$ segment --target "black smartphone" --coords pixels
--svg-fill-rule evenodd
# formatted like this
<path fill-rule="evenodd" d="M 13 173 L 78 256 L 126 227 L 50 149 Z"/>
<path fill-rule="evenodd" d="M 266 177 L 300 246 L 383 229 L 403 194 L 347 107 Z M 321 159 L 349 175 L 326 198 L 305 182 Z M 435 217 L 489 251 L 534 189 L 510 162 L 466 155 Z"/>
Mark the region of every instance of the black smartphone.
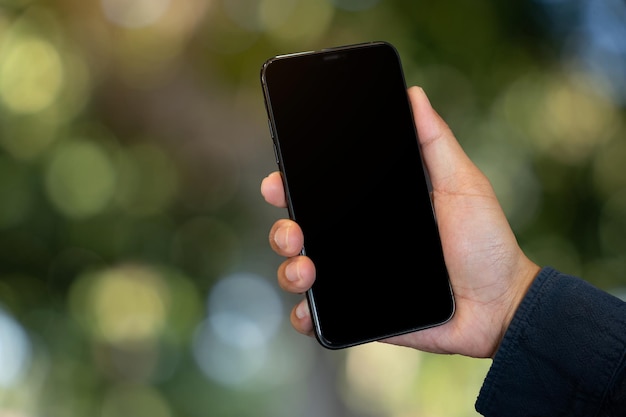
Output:
<path fill-rule="evenodd" d="M 443 324 L 454 314 L 454 302 L 430 195 L 428 179 L 423 165 L 400 57 L 395 47 L 386 42 L 369 42 L 314 51 L 281 55 L 268 59 L 261 67 L 261 82 L 278 166 L 281 171 L 287 199 L 289 216 L 301 226 L 305 239 L 302 254 L 309 256 L 316 266 L 316 281 L 307 294 L 317 339 L 327 349 L 340 349 Z"/>

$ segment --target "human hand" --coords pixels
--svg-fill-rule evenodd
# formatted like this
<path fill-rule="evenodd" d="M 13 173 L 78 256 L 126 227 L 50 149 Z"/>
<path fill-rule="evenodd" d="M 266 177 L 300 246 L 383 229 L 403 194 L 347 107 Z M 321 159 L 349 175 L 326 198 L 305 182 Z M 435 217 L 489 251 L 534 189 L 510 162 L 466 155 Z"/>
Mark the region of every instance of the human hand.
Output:
<path fill-rule="evenodd" d="M 519 246 L 489 181 L 467 156 L 447 125 L 431 106 L 423 90 L 418 87 L 410 87 L 408 92 L 414 115 L 424 162 L 433 186 L 433 203 L 439 227 L 444 256 L 456 302 L 455 316 L 443 325 L 382 340 L 387 343 L 411 347 L 428 352 L 458 354 L 474 357 L 493 357 L 518 306 L 540 267 L 527 258 Z M 277 269 L 278 282 L 283 290 L 293 293 L 303 293 L 311 287 L 315 279 L 315 266 L 309 257 L 299 255 L 305 239 L 298 224 L 288 219 L 279 219 L 272 225 L 269 236 L 270 246 L 278 254 L 287 258 Z M 267 202 L 277 207 L 286 207 L 285 194 L 279 172 L 273 172 L 262 181 L 261 192 Z M 307 303 L 304 299 L 291 311 L 291 322 L 294 328 L 304 334 L 313 335 L 313 327 Z M 335 237 L 350 242 L 350 236 L 343 236 L 338 229 Z"/>

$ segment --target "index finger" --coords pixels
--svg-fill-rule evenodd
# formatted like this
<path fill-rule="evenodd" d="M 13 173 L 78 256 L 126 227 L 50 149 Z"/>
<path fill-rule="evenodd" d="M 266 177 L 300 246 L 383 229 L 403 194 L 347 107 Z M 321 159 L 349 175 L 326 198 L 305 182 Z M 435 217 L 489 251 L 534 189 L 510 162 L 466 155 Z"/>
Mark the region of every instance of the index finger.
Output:
<path fill-rule="evenodd" d="M 286 202 L 284 189 L 282 180 L 280 172 L 274 171 L 262 180 L 261 187 L 261 193 L 265 199 L 268 203 L 277 207 L 284 208 L 286 207 Z"/>

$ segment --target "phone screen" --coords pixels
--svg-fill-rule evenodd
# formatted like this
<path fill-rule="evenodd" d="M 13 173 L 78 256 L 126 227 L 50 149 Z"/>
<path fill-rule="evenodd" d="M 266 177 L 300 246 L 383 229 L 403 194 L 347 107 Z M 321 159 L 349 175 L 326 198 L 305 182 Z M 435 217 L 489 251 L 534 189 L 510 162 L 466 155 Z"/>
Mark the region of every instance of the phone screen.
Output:
<path fill-rule="evenodd" d="M 386 42 L 374 42 L 303 53 L 277 56 L 265 62 L 261 71 L 261 81 L 279 168 L 282 173 L 290 217 L 301 226 L 305 239 L 303 253 L 312 259 L 316 267 L 316 281 L 307 294 L 318 341 L 327 348 L 339 349 L 439 325 L 450 319 L 454 311 L 454 303 L 419 147 L 400 59 L 395 48 Z"/>

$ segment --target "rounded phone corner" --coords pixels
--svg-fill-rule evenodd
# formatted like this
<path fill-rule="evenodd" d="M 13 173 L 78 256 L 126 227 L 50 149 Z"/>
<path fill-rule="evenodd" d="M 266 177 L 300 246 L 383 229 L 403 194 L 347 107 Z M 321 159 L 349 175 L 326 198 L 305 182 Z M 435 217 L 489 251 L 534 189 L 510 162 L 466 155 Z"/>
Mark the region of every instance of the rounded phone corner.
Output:
<path fill-rule="evenodd" d="M 344 348 L 348 346 L 346 346 L 335 344 L 325 338 L 320 334 L 316 331 L 315 333 L 315 337 L 318 343 L 323 347 L 329 350 L 339 350 Z"/>

